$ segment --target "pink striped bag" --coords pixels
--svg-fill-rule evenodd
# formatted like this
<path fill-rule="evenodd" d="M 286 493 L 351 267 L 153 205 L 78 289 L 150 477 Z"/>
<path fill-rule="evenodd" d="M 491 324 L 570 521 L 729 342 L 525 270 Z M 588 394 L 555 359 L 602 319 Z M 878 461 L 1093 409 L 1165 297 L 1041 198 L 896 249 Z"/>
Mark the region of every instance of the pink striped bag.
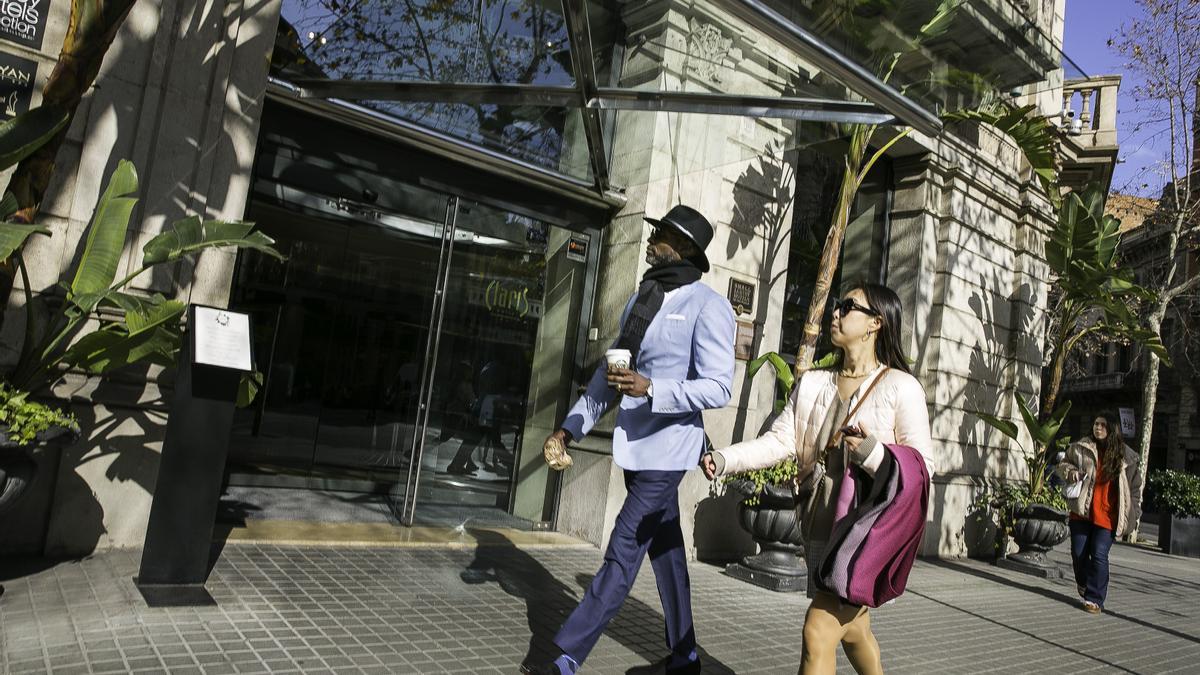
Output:
<path fill-rule="evenodd" d="M 833 530 L 815 579 L 817 587 L 832 593 L 852 604 L 878 607 L 903 593 L 923 535 L 928 504 L 929 478 L 925 463 L 918 450 L 902 445 L 885 445 L 885 456 L 872 480 L 859 467 L 848 467 L 837 496 Z"/>

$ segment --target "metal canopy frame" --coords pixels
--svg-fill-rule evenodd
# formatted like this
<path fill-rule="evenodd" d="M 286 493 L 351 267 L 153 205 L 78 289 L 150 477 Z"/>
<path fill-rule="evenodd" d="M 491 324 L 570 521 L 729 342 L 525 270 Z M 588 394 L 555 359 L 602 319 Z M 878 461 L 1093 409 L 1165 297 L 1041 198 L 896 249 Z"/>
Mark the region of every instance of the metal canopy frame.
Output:
<path fill-rule="evenodd" d="M 778 41 L 871 102 L 859 102 L 817 98 L 754 96 L 732 94 L 638 90 L 597 86 L 585 0 L 562 0 L 575 79 L 575 86 L 363 80 L 339 80 L 320 78 L 295 78 L 289 82 L 298 98 L 508 105 L 580 109 L 589 151 L 593 190 L 602 197 L 612 194 L 600 110 L 631 110 L 744 116 L 810 121 L 890 125 L 903 123 L 931 136 L 941 132 L 940 119 L 760 0 L 717 0 L 722 7 L 753 28 Z"/>
<path fill-rule="evenodd" d="M 577 87 L 507 84 L 437 83 L 433 82 L 366 80 L 339 80 L 307 78 L 291 80 L 302 98 L 477 104 L 520 105 L 551 107 L 581 107 L 587 110 L 630 110 L 747 116 L 804 120 L 808 121 L 895 124 L 897 117 L 869 103 L 812 98 L 636 90 L 600 86 L 581 104 Z"/>

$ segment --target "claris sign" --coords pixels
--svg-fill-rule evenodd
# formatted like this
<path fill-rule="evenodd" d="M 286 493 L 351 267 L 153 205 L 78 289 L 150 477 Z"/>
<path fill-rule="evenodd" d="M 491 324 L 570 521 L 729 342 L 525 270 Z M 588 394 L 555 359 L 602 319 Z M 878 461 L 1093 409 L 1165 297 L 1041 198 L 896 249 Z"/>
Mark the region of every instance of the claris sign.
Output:
<path fill-rule="evenodd" d="M 529 290 L 527 287 L 515 288 L 507 287 L 497 281 L 492 281 L 487 287 L 485 294 L 485 303 L 488 309 L 494 313 L 510 313 L 524 319 L 530 312 L 530 303 L 528 297 Z"/>

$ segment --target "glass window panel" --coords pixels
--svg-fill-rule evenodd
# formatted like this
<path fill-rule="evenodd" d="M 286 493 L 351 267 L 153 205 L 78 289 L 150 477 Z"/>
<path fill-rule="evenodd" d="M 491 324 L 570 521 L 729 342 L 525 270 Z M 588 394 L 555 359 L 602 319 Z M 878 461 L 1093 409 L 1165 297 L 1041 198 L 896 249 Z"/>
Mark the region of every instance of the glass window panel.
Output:
<path fill-rule="evenodd" d="M 276 69 L 299 75 L 343 79 L 374 79 L 419 81 L 557 85 L 568 86 L 574 83 L 567 27 L 560 2 L 533 0 L 413 0 L 399 4 L 390 0 L 283 0 L 280 35 L 273 63 Z M 592 2 L 588 13 L 603 25 L 611 21 L 609 11 Z"/>
<path fill-rule="evenodd" d="M 808 2 L 765 0 L 772 8 L 934 113 L 975 106 L 988 97 L 1016 86 L 1042 81 L 1053 68 L 1064 67 L 1068 78 L 1082 75 L 1051 37 L 1054 27 L 1054 0 L 1017 3 L 1012 0 L 967 0 L 941 15 L 942 0 L 814 0 Z"/>
<path fill-rule="evenodd" d="M 272 75 L 288 81 L 310 78 L 554 86 L 574 87 L 569 38 L 559 2 L 480 0 L 417 0 L 400 4 L 384 0 L 285 0 L 272 59 Z M 587 181 L 592 179 L 579 109 L 542 106 L 360 100 L 358 105 L 510 155 L 535 165 Z M 600 77 L 609 77 L 612 46 L 593 42 Z M 596 4 L 587 11 L 607 23 L 608 11 Z M 593 40 L 603 39 L 604 29 L 593 33 Z"/>
<path fill-rule="evenodd" d="M 584 180 L 591 180 L 590 162 L 580 109 L 484 104 L 418 103 L 390 101 L 359 101 L 357 105 L 423 126 L 432 130 L 494 150 L 543 168 Z"/>

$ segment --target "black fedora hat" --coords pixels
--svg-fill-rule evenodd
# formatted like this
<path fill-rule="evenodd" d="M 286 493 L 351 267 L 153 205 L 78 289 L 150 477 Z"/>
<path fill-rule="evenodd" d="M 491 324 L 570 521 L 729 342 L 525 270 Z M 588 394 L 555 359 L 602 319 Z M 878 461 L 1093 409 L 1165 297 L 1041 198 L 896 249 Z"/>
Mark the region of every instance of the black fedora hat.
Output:
<path fill-rule="evenodd" d="M 665 215 L 660 219 L 645 217 L 644 219 L 656 227 L 668 226 L 678 231 L 695 244 L 699 251 L 698 257 L 695 261 L 701 272 L 708 272 L 710 268 L 709 262 L 704 251 L 714 237 L 714 229 L 707 219 L 693 208 L 681 204 L 675 206 Z"/>

